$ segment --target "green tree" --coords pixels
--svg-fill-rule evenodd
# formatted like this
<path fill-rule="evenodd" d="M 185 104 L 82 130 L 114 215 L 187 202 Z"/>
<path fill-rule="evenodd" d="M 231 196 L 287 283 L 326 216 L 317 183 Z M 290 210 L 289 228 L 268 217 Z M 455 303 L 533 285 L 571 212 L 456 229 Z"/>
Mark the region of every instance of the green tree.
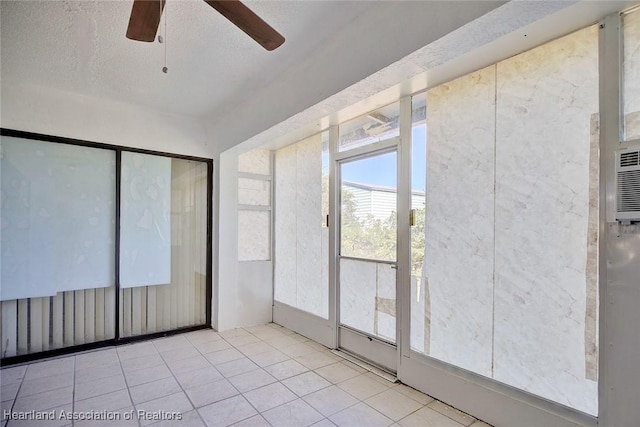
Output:
<path fill-rule="evenodd" d="M 341 254 L 348 256 L 392 261 L 396 260 L 397 236 L 397 214 L 394 210 L 386 220 L 375 219 L 371 214 L 365 221 L 360 219 L 355 215 L 356 207 L 352 193 L 343 190 L 341 241 Z M 415 222 L 411 230 L 411 274 L 419 277 L 422 273 L 422 266 L 425 253 L 425 208 L 415 210 Z"/>
<path fill-rule="evenodd" d="M 422 267 L 425 254 L 425 223 L 426 217 L 425 215 L 426 211 L 425 207 L 420 209 L 416 209 L 414 216 L 415 223 L 411 230 L 411 274 L 415 276 L 422 276 Z"/>

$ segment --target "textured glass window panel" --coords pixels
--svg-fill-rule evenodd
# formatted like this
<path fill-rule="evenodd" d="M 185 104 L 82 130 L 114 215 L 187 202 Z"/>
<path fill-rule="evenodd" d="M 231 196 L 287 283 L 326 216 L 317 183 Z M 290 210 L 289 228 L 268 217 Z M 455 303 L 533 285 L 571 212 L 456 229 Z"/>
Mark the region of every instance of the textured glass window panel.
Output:
<path fill-rule="evenodd" d="M 625 135 L 625 140 L 629 140 L 640 139 L 640 9 L 623 16 L 623 43 L 624 47 L 623 66 L 623 103 Z"/>
<path fill-rule="evenodd" d="M 127 152 L 122 152 L 121 191 L 120 284 L 122 288 L 167 284 L 171 283 L 171 201 L 172 159 L 167 157 Z"/>
<path fill-rule="evenodd" d="M 428 91 L 426 189 L 427 205 L 424 271 L 420 278 L 420 294 L 417 295 L 418 280 L 412 285 L 413 301 L 412 307 L 417 310 L 412 315 L 412 347 L 423 351 L 430 356 L 483 375 L 491 376 L 492 353 L 493 285 L 494 197 L 493 193 L 494 175 L 495 67 L 492 66 L 439 86 Z"/>
<path fill-rule="evenodd" d="M 322 135 L 317 135 L 296 144 L 296 224 L 296 264 L 297 298 L 296 307 L 323 317 L 328 316 L 328 292 L 327 265 L 323 263 L 323 250 L 328 234 L 318 220 L 322 215 Z"/>
<path fill-rule="evenodd" d="M 271 153 L 269 150 L 261 149 L 255 149 L 239 155 L 238 160 L 238 171 L 240 172 L 265 175 L 271 175 Z"/>
<path fill-rule="evenodd" d="M 598 147 L 597 127 L 592 126 L 598 114 L 598 28 L 592 26 L 501 62 L 497 64 L 495 234 L 494 346 L 493 371 L 494 379 L 593 415 L 597 415 L 597 305 Z"/>
<path fill-rule="evenodd" d="M 371 335 L 390 341 L 395 343 L 396 331 L 396 271 L 391 265 L 373 262 L 348 259 L 340 259 L 340 323 Z"/>
<path fill-rule="evenodd" d="M 320 303 L 319 309 L 313 313 L 326 319 L 329 317 L 329 301 L 328 297 L 329 275 L 329 229 L 327 221 L 329 213 L 329 181 L 330 167 L 329 144 L 329 132 L 325 132 L 321 135 L 322 143 L 322 176 L 321 180 L 322 196 L 322 210 L 320 239 L 321 243 L 321 257 L 320 262 L 321 280 L 317 288 L 318 300 Z"/>
<path fill-rule="evenodd" d="M 598 140 L 596 123 L 598 110 L 598 53 L 597 28 L 590 27 L 428 91 L 427 197 L 425 279 L 418 294 L 417 283 L 411 288 L 423 302 L 424 319 L 412 313 L 412 347 L 442 360 L 593 415 L 597 414 L 597 308 Z M 413 328 L 425 332 L 416 337 Z"/>
<path fill-rule="evenodd" d="M 327 147 L 327 134 L 323 133 L 279 150 L 275 154 L 276 171 L 275 182 L 275 210 L 275 300 L 328 319 L 328 229 L 324 225 L 323 209 L 328 209 L 328 181 L 325 176 L 328 172 L 328 159 L 326 151 Z"/>
<path fill-rule="evenodd" d="M 80 289 L 114 286 L 115 186 L 115 151 L 2 136 L 0 141 L 1 159 L 1 225 L 0 230 L 1 258 L 1 299 L 5 300 L 55 295 L 59 292 Z"/>
<path fill-rule="evenodd" d="M 297 147 L 295 144 L 275 151 L 275 168 L 274 185 L 275 195 L 274 218 L 275 248 L 274 299 L 293 307 L 297 307 L 297 232 L 296 223 L 298 219 L 296 212 L 297 208 Z"/>
<path fill-rule="evenodd" d="M 271 229 L 270 220 L 271 216 L 269 211 L 258 211 L 240 210 L 238 213 L 238 257 L 239 261 L 255 261 L 270 260 L 271 237 L 270 230 Z"/>
<path fill-rule="evenodd" d="M 338 151 L 344 151 L 363 146 L 394 137 L 399 136 L 399 103 L 394 103 L 367 114 L 358 117 L 340 124 L 339 127 L 339 136 Z"/>
<path fill-rule="evenodd" d="M 426 195 L 425 191 L 426 183 L 426 92 L 412 97 L 412 135 L 411 168 L 412 209 L 414 209 L 414 224 L 411 228 L 411 335 L 410 343 L 413 350 L 425 353 L 429 340 L 428 329 L 424 327 L 429 324 L 429 302 L 426 290 L 426 272 L 424 268 L 425 250 Z"/>
<path fill-rule="evenodd" d="M 347 259 L 340 259 L 340 323 L 366 333 L 374 335 L 374 331 L 376 308 L 376 284 L 377 264 L 374 262 L 369 262 Z"/>
<path fill-rule="evenodd" d="M 321 222 L 325 228 L 327 225 L 326 220 L 326 216 L 329 215 L 329 185 L 330 165 L 329 142 L 329 132 L 325 132 L 321 134 L 322 142 L 322 190 L 322 215 Z"/>
<path fill-rule="evenodd" d="M 266 206 L 270 206 L 271 202 L 271 181 L 259 180 L 244 178 L 238 178 L 238 203 L 245 205 Z"/>

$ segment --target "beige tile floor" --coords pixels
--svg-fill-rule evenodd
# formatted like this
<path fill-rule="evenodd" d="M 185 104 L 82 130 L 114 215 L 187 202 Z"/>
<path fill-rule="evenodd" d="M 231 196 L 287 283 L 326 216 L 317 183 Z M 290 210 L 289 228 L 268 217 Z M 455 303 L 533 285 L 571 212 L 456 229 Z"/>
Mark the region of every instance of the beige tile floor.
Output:
<path fill-rule="evenodd" d="M 270 324 L 219 333 L 206 330 L 1 369 L 2 426 L 143 426 L 151 424 L 155 426 L 353 426 L 488 427 L 472 417 L 402 384 L 393 384 L 337 356 L 321 345 L 276 324 Z M 4 410 L 55 413 L 50 421 L 6 420 Z M 92 421 L 61 418 L 60 412 L 71 415 L 94 414 L 121 418 L 117 420 Z M 181 420 L 138 419 L 138 410 L 150 418 L 157 416 L 171 417 L 173 412 L 181 414 Z M 124 419 L 133 413 L 131 421 Z"/>

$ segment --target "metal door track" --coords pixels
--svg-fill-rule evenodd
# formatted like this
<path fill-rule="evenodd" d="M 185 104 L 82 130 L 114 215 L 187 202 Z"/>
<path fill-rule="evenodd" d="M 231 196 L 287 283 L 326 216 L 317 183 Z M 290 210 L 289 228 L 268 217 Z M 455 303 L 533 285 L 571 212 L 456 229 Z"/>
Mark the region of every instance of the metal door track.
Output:
<path fill-rule="evenodd" d="M 392 383 L 398 382 L 397 377 L 393 374 L 378 367 L 374 366 L 367 362 L 362 360 L 343 350 L 335 349 L 337 350 L 331 350 L 332 353 L 376 375 Z"/>

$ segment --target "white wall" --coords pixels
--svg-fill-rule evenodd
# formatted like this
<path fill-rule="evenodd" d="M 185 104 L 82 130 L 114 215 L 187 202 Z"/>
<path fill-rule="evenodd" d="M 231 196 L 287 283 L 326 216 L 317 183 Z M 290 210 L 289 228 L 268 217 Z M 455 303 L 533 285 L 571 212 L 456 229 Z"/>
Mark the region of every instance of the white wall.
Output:
<path fill-rule="evenodd" d="M 201 122 L 193 118 L 156 111 L 130 104 L 87 96 L 39 86 L 18 84 L 16 85 L 3 85 L 0 108 L 0 126 L 5 128 L 116 145 L 211 158 L 213 152 L 211 143 Z"/>
<path fill-rule="evenodd" d="M 266 323 L 272 321 L 272 261 L 238 261 L 238 150 L 232 149 L 221 154 L 219 158 L 219 174 L 216 181 L 219 198 L 217 209 L 218 219 L 218 239 L 214 238 L 218 260 L 217 271 L 214 271 L 214 304 L 218 306 L 213 312 L 213 327 L 220 331 L 246 326 Z"/>

